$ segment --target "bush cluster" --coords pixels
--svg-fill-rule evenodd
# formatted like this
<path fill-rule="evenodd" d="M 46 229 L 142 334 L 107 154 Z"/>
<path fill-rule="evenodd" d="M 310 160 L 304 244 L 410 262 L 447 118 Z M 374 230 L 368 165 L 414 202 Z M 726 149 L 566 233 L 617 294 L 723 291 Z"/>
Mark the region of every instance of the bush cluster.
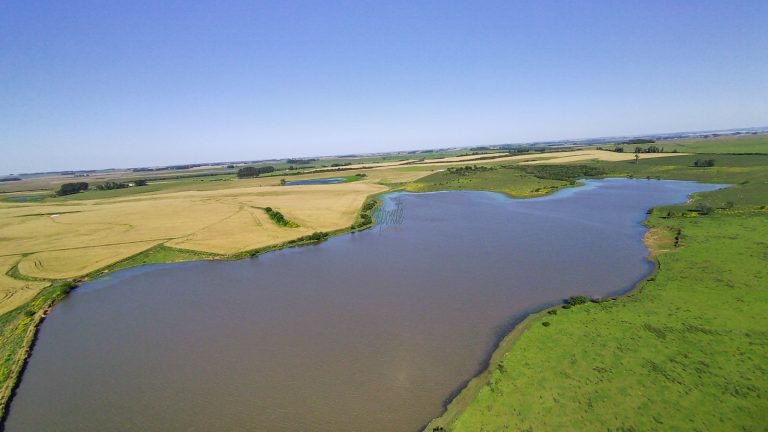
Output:
<path fill-rule="evenodd" d="M 59 189 L 56 193 L 59 196 L 74 194 L 78 193 L 82 191 L 88 190 L 89 186 L 88 182 L 76 182 L 72 183 L 65 183 L 61 185 Z"/>
<path fill-rule="evenodd" d="M 292 241 L 294 243 L 298 243 L 303 242 L 312 241 L 314 242 L 323 240 L 327 238 L 328 237 L 328 233 L 322 232 L 314 232 L 313 234 L 300 237 Z"/>
<path fill-rule="evenodd" d="M 270 207 L 266 207 L 264 210 L 273 221 L 277 224 L 281 226 L 292 226 L 291 222 L 287 220 L 281 212 L 275 210 Z"/>
<path fill-rule="evenodd" d="M 360 217 L 360 221 L 351 225 L 351 229 L 357 229 L 366 227 L 372 224 L 373 222 L 371 211 L 375 208 L 377 204 L 377 200 L 369 200 L 364 204 L 362 208 Z"/>
<path fill-rule="evenodd" d="M 603 175 L 607 173 L 604 169 L 597 167 L 585 165 L 536 165 L 526 167 L 525 171 L 529 174 L 542 179 L 558 180 L 563 181 L 573 181 L 582 178 Z"/>
<path fill-rule="evenodd" d="M 693 166 L 696 167 L 711 167 L 715 166 L 715 160 L 713 159 L 708 159 L 704 160 L 700 159 L 698 159 L 694 162 Z"/>
<path fill-rule="evenodd" d="M 272 166 L 265 166 L 263 167 L 245 167 L 238 170 L 237 175 L 238 178 L 251 178 L 258 177 L 259 175 L 273 172 L 276 169 Z"/>
<path fill-rule="evenodd" d="M 446 172 L 449 174 L 463 176 L 481 172 L 485 172 L 494 170 L 496 168 L 490 168 L 492 167 L 474 165 L 474 166 L 453 167 L 449 167 Z"/>
<path fill-rule="evenodd" d="M 590 298 L 586 296 L 572 296 L 567 300 L 567 304 L 571 306 L 575 306 L 583 304 L 590 302 Z"/>

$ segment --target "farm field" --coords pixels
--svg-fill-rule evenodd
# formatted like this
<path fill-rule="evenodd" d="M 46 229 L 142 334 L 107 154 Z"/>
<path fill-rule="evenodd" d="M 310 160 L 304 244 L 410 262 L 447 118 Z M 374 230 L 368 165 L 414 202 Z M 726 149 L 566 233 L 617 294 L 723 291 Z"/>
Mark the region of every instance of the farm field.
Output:
<path fill-rule="evenodd" d="M 44 281 L 25 280 L 14 278 L 6 274 L 14 266 L 15 266 L 22 257 L 13 255 L 0 257 L 0 315 L 26 303 L 43 288 L 50 284 Z"/>
<path fill-rule="evenodd" d="M 249 187 L 219 190 L 173 192 L 151 197 L 142 195 L 94 201 L 70 201 L 65 204 L 15 206 L 7 205 L 0 206 L 0 235 L 7 240 L 0 247 L 0 256 L 26 254 L 17 267 L 22 275 L 39 278 L 63 279 L 85 274 L 165 242 L 170 246 L 206 252 L 229 254 L 279 243 L 319 231 L 330 231 L 350 226 L 367 196 L 387 190 L 385 186 L 364 182 L 343 184 L 283 187 L 277 186 Z M 299 225 L 295 228 L 281 227 L 272 222 L 264 211 L 267 206 L 283 213 L 287 219 Z"/>
<path fill-rule="evenodd" d="M 484 165 L 489 164 L 507 163 L 534 164 L 569 163 L 574 162 L 595 160 L 598 161 L 634 161 L 634 154 L 630 153 L 621 153 L 587 148 L 578 150 L 550 151 L 538 153 L 527 153 L 508 156 L 502 156 L 496 155 L 493 159 L 485 160 L 477 160 L 476 163 Z M 451 165 L 449 166 L 464 165 L 471 162 L 474 163 L 471 159 L 462 161 L 449 161 L 445 162 L 435 161 L 425 161 L 420 163 L 421 165 L 432 166 Z M 683 153 L 651 153 L 643 154 L 640 158 L 666 158 L 683 156 Z"/>
<path fill-rule="evenodd" d="M 704 154 L 725 154 L 729 153 L 738 154 L 768 154 L 768 138 L 764 135 L 758 135 L 754 136 L 724 137 L 718 137 L 706 139 L 694 139 L 662 141 L 652 144 L 629 144 L 618 146 L 624 148 L 626 152 L 631 152 L 637 147 L 645 149 L 652 145 L 659 147 L 663 147 L 666 151 L 673 151 Z"/>

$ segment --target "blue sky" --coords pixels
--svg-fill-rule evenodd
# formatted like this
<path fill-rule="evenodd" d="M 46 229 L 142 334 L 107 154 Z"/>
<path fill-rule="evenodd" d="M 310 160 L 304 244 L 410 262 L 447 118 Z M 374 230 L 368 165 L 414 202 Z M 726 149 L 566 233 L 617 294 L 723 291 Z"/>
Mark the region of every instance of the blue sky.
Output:
<path fill-rule="evenodd" d="M 471 1 L 228 2 L 148 1 L 5 1 L 0 6 L 0 173 L 137 166 L 365 152 L 768 125 L 768 5 L 767 1 Z"/>

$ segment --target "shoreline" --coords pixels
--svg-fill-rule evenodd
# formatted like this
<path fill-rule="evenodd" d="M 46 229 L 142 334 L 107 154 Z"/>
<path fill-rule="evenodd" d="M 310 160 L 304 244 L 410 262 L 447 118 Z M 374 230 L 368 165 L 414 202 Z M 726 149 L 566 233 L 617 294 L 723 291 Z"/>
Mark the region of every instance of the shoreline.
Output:
<path fill-rule="evenodd" d="M 559 304 L 535 311 L 526 315 L 514 325 L 508 333 L 500 339 L 497 345 L 488 359 L 486 366 L 477 374 L 464 383 L 462 387 L 446 400 L 443 413 L 428 422 L 421 432 L 442 431 L 458 417 L 485 384 L 489 375 L 495 370 L 493 364 L 498 364 L 503 356 L 510 351 L 516 342 L 531 325 L 537 323 L 548 315 L 548 311 L 560 309 L 563 304 Z M 643 243 L 647 250 L 646 260 L 652 264 L 652 268 L 650 272 L 631 286 L 626 292 L 613 296 L 602 298 L 601 301 L 618 301 L 627 299 L 641 292 L 646 283 L 655 279 L 661 268 L 660 264 L 656 256 L 657 252 L 650 244 L 649 235 L 655 227 L 648 225 L 648 212 L 641 223 L 646 229 L 642 238 Z M 653 210 L 655 206 L 648 210 Z"/>
<path fill-rule="evenodd" d="M 25 345 L 25 349 L 21 351 L 19 356 L 14 360 L 14 365 L 19 365 L 15 368 L 16 372 L 12 371 L 13 376 L 3 388 L 0 394 L 0 432 L 5 431 L 5 422 L 9 412 L 9 408 L 21 383 L 21 378 L 26 370 L 34 347 L 37 342 L 40 329 L 48 314 L 53 306 L 52 303 L 47 309 L 39 311 L 35 318 L 36 320 L 30 328 L 24 338 Z"/>

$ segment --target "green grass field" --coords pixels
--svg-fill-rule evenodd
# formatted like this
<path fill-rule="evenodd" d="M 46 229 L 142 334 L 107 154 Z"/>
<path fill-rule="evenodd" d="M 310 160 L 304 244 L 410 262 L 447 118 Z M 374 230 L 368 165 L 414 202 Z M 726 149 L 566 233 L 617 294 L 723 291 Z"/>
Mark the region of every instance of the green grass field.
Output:
<path fill-rule="evenodd" d="M 100 270 L 92 276 L 96 276 L 128 268 L 150 264 L 171 263 L 210 259 L 216 258 L 222 256 L 217 254 L 169 247 L 162 243 L 147 250 L 126 259 L 117 262 L 105 268 Z"/>
<path fill-rule="evenodd" d="M 590 162 L 614 176 L 655 177 L 733 184 L 729 188 L 697 195 L 685 205 L 655 209 L 647 221 L 654 235 L 649 243 L 657 251 L 657 271 L 632 294 L 617 300 L 543 312 L 530 316 L 501 342 L 488 370 L 476 378 L 452 402 L 444 415 L 428 424 L 428 431 L 596 430 L 609 431 L 674 430 L 765 430 L 768 418 L 768 263 L 768 157 L 755 155 L 713 155 L 718 162 L 714 168 L 690 168 L 695 156 L 628 162 Z M 703 205 L 713 209 L 706 216 L 692 211 Z M 767 141 L 755 150 L 768 150 Z"/>
<path fill-rule="evenodd" d="M 459 174 L 446 170 L 436 172 L 406 185 L 405 189 L 412 192 L 423 192 L 443 190 L 487 190 L 501 192 L 513 197 L 520 198 L 544 195 L 560 188 L 569 186 L 570 182 L 558 180 L 542 179 L 528 173 L 521 169 L 505 166 L 490 167 L 487 171 L 480 171 L 469 174 Z"/>
<path fill-rule="evenodd" d="M 641 144 L 637 145 L 633 144 L 622 145 L 627 152 L 634 151 L 635 147 L 647 148 L 650 145 L 654 145 L 658 147 L 662 147 L 667 151 L 676 151 L 684 153 L 718 154 L 727 153 L 757 153 L 768 154 L 768 136 L 764 135 L 758 135 L 754 136 L 728 137 L 713 138 L 704 140 L 680 140 L 660 141 L 653 144 Z"/>

